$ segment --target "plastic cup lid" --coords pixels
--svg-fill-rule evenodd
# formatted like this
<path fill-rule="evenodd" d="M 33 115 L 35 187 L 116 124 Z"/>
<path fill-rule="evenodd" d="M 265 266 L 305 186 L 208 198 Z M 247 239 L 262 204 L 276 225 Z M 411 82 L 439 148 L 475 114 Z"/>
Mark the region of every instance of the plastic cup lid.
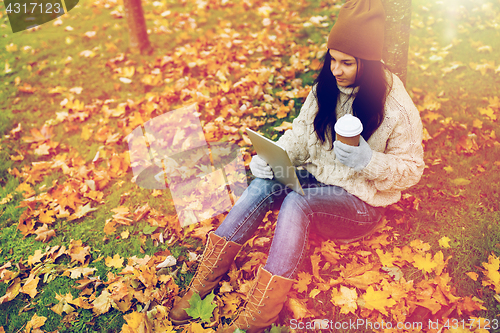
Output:
<path fill-rule="evenodd" d="M 363 130 L 363 126 L 360 120 L 356 117 L 350 114 L 347 114 L 342 117 L 338 119 L 334 127 L 335 132 L 340 135 L 346 137 L 353 137 L 360 134 Z"/>

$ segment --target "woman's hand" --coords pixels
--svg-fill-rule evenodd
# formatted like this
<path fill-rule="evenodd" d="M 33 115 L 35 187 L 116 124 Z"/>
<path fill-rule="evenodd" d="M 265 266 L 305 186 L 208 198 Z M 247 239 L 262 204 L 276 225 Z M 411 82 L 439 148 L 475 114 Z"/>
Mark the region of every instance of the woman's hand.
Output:
<path fill-rule="evenodd" d="M 352 168 L 356 171 L 360 171 L 366 167 L 369 163 L 371 159 L 372 155 L 372 150 L 368 144 L 361 135 L 360 140 L 359 146 L 351 146 L 343 143 L 337 140 L 334 143 L 334 151 L 338 160 L 345 165 Z"/>
<path fill-rule="evenodd" d="M 274 175 L 271 168 L 260 156 L 256 155 L 254 155 L 249 165 L 251 171 L 253 175 L 259 178 L 266 178 L 271 179 L 275 176 Z"/>

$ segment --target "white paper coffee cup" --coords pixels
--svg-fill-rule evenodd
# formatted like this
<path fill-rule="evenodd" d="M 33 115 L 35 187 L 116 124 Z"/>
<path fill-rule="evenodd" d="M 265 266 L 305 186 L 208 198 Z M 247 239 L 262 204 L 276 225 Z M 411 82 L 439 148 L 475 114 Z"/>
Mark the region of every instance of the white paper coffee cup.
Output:
<path fill-rule="evenodd" d="M 356 117 L 350 114 L 347 114 L 342 117 L 338 119 L 334 127 L 336 134 L 336 139 L 346 144 L 353 146 L 359 146 L 359 137 L 363 130 L 363 126 L 360 120 Z"/>

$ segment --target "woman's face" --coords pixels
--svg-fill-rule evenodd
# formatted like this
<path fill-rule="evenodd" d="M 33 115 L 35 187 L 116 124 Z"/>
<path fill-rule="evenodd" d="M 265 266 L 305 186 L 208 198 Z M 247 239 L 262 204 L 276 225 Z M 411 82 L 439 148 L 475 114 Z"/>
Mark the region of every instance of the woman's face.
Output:
<path fill-rule="evenodd" d="M 356 59 L 354 57 L 336 50 L 328 49 L 331 57 L 331 69 L 332 73 L 336 79 L 339 86 L 347 87 L 355 84 L 356 79 L 358 67 Z"/>

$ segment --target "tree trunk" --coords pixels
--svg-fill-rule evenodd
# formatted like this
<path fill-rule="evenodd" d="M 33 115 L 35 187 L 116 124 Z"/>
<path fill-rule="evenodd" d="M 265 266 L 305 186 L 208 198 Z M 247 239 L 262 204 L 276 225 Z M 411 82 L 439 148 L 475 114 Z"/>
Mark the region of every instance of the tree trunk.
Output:
<path fill-rule="evenodd" d="M 382 0 L 386 15 L 385 39 L 383 53 L 383 60 L 396 75 L 401 79 L 404 84 L 406 83 L 410 28 L 411 16 L 411 0 Z"/>
<path fill-rule="evenodd" d="M 131 52 L 136 53 L 146 54 L 150 54 L 153 50 L 148 37 L 147 30 L 142 7 L 141 0 L 124 0 L 123 2 L 124 4 L 125 14 L 128 25 L 129 35 L 129 47 Z"/>

